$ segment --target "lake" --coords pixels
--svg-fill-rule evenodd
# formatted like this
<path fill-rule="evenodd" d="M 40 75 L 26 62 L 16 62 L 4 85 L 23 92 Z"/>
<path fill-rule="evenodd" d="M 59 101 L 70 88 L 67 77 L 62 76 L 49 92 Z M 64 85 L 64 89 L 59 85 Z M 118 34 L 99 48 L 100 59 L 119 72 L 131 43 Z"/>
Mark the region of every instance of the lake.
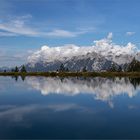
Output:
<path fill-rule="evenodd" d="M 73 138 L 86 139 L 97 139 L 108 138 L 123 139 L 140 138 L 140 79 L 121 78 L 102 78 L 98 77 L 94 78 L 60 78 L 56 77 L 52 78 L 42 77 L 0 77 L 0 139 L 10 139 L 14 138 L 23 139 L 35 139 L 39 138 L 58 139 L 62 138 L 67 139 Z"/>

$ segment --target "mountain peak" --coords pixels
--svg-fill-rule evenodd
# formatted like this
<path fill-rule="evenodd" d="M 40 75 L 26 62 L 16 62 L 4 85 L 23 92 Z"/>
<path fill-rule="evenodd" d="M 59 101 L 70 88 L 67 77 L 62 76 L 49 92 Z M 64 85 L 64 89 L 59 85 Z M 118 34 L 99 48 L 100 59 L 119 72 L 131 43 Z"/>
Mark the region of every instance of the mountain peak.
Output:
<path fill-rule="evenodd" d="M 73 44 L 69 44 L 62 46 L 50 47 L 46 45 L 47 46 L 42 46 L 41 49 L 35 52 L 30 56 L 28 57 L 28 61 L 32 67 L 39 63 L 45 65 L 43 66 L 50 64 L 52 65 L 54 63 L 65 63 L 69 62 L 73 60 L 74 61 L 73 64 L 71 62 L 70 64 L 74 66 L 77 62 L 78 60 L 81 64 L 82 63 L 81 60 L 84 62 L 89 63 L 93 66 L 90 67 L 97 69 L 97 68 L 92 65 L 99 65 L 103 64 L 104 60 L 108 61 L 111 65 L 110 61 L 112 61 L 112 63 L 116 63 L 118 65 L 123 65 L 127 63 L 127 64 L 131 62 L 133 58 L 137 54 L 136 60 L 138 58 L 140 58 L 140 54 L 138 49 L 137 49 L 135 44 L 133 44 L 130 42 L 126 45 L 119 45 L 113 42 L 113 34 L 111 33 L 109 33 L 107 37 L 99 40 L 95 40 L 94 43 L 94 45 L 90 46 L 78 46 Z M 94 61 L 90 61 L 93 60 L 94 58 Z M 101 66 L 97 66 L 100 67 L 101 69 Z M 102 60 L 103 62 L 100 61 Z M 56 65 L 59 66 L 58 64 Z"/>

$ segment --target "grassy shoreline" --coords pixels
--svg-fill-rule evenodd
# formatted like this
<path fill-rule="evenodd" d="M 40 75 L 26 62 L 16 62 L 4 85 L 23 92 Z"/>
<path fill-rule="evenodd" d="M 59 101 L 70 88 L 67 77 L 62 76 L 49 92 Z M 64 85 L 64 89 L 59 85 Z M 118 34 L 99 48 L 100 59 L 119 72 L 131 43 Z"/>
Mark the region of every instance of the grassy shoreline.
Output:
<path fill-rule="evenodd" d="M 139 77 L 140 79 L 140 72 L 29 72 L 25 73 L 19 72 L 0 72 L 0 76 L 39 76 L 54 77 L 58 76 L 59 77 Z"/>

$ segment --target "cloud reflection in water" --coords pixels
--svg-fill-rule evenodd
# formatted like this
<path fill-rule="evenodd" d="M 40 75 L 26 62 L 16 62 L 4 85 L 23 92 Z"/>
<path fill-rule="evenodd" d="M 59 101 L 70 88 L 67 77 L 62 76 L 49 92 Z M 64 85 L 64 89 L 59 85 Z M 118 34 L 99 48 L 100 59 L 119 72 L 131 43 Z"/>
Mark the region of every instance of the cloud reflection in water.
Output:
<path fill-rule="evenodd" d="M 135 86 L 135 81 L 134 83 L 131 79 L 125 78 L 114 78 L 116 79 L 110 78 L 98 78 L 100 77 L 94 78 L 88 78 L 84 79 L 80 78 L 66 78 L 62 79 L 58 78 L 49 78 L 41 77 L 39 78 L 35 77 L 31 77 L 27 79 L 27 83 L 35 89 L 40 91 L 42 95 L 56 94 L 60 94 L 68 96 L 74 96 L 80 94 L 86 94 L 93 95 L 94 99 L 100 100 L 103 101 L 109 101 L 116 96 L 122 95 L 126 95 L 130 98 L 131 98 L 136 95 L 139 90 L 140 90 L 140 86 Z"/>

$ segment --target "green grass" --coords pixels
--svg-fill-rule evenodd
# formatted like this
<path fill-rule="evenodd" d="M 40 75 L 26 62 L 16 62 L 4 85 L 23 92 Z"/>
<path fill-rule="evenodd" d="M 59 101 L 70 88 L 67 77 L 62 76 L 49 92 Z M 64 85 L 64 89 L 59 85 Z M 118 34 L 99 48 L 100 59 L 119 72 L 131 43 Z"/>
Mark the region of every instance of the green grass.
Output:
<path fill-rule="evenodd" d="M 54 77 L 58 76 L 61 77 L 140 77 L 140 72 L 29 72 L 25 73 L 17 72 L 2 72 L 1 71 L 0 76 L 39 76 Z"/>

